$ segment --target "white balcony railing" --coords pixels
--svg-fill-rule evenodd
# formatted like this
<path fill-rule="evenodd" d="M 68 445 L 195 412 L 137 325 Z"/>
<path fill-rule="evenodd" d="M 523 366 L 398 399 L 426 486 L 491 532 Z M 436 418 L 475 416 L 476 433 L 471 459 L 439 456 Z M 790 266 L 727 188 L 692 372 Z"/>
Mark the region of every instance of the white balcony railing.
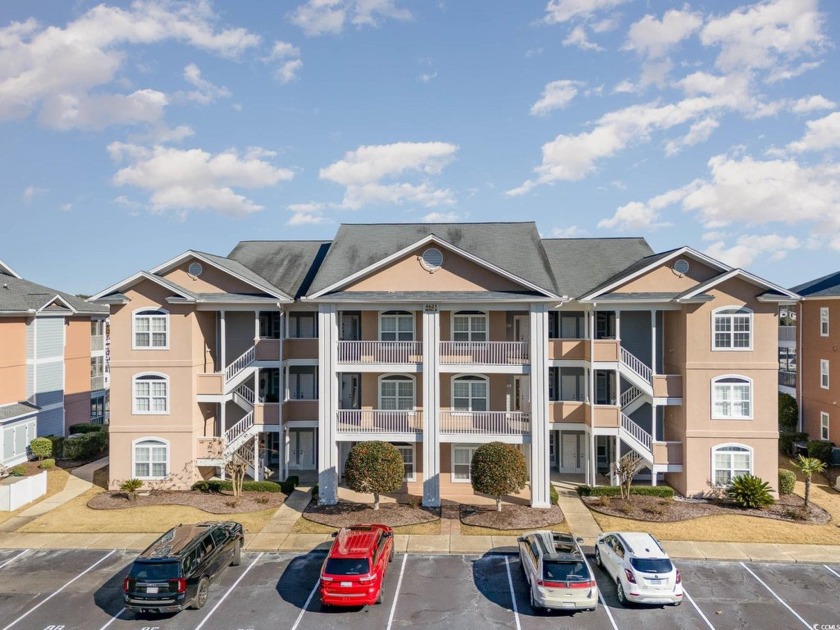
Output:
<path fill-rule="evenodd" d="M 336 429 L 340 432 L 355 433 L 416 433 L 422 431 L 422 411 L 386 410 L 354 410 L 342 409 L 337 412 L 338 425 Z"/>
<path fill-rule="evenodd" d="M 445 364 L 472 364 L 495 365 L 520 365 L 529 363 L 530 344 L 526 342 L 513 342 L 507 341 L 491 342 L 468 342 L 446 341 L 440 343 L 440 363 Z"/>
<path fill-rule="evenodd" d="M 246 350 L 243 354 L 232 362 L 226 369 L 225 374 L 226 382 L 231 380 L 251 364 L 254 362 L 256 353 L 256 348 L 253 346 Z"/>
<path fill-rule="evenodd" d="M 338 341 L 338 363 L 391 364 L 416 363 L 422 362 L 422 343 L 417 341 Z"/>
<path fill-rule="evenodd" d="M 796 342 L 796 326 L 780 326 L 778 340 L 788 342 Z"/>
<path fill-rule="evenodd" d="M 99 351 L 103 351 L 105 348 L 105 339 L 104 335 L 95 335 L 91 337 L 91 351 L 95 352 Z"/>
<path fill-rule="evenodd" d="M 100 376 L 91 376 L 91 391 L 97 391 L 105 388 L 105 379 L 104 375 Z"/>
<path fill-rule="evenodd" d="M 779 374 L 779 385 L 787 387 L 796 388 L 796 372 L 780 371 Z"/>
<path fill-rule="evenodd" d="M 530 414 L 524 412 L 504 411 L 461 411 L 441 410 L 440 415 L 440 433 L 494 435 L 521 435 L 530 432 Z"/>

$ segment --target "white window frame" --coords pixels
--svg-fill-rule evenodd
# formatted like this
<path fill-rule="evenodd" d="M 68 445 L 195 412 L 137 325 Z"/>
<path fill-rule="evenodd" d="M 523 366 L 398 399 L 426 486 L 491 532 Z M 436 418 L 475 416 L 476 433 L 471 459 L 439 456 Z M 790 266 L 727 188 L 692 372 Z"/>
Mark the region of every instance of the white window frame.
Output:
<path fill-rule="evenodd" d="M 399 443 L 394 445 L 400 452 L 403 457 L 404 466 L 408 463 L 403 453 L 410 453 L 411 473 L 412 474 L 404 476 L 403 480 L 406 482 L 412 482 L 416 481 L 416 448 L 414 444 L 406 443 Z"/>
<path fill-rule="evenodd" d="M 476 450 L 478 449 L 480 445 L 474 444 L 453 444 L 451 450 L 451 483 L 471 483 L 471 463 Z M 469 472 L 466 479 L 460 479 L 456 478 L 456 468 L 455 455 L 457 450 L 469 450 L 470 454 L 469 459 Z M 465 464 L 458 464 L 458 466 L 462 466 Z"/>
<path fill-rule="evenodd" d="M 456 343 L 487 343 L 490 339 L 490 324 L 488 314 L 483 311 L 460 311 L 452 313 L 450 325 L 451 340 Z M 467 334 L 468 339 L 456 339 L 455 321 L 459 318 L 468 318 L 468 322 L 467 331 L 458 331 L 458 334 Z M 479 320 L 484 321 L 484 331 L 478 331 L 473 329 L 473 322 Z M 473 339 L 473 336 L 480 333 L 484 335 L 484 340 L 479 340 Z"/>
<path fill-rule="evenodd" d="M 829 307 L 820 307 L 820 337 L 828 337 L 830 329 L 829 316 Z"/>
<path fill-rule="evenodd" d="M 753 475 L 754 463 L 754 452 L 753 448 L 744 444 L 736 443 L 725 443 L 716 445 L 711 448 L 711 483 L 713 487 L 724 487 L 729 484 L 719 484 L 716 480 L 718 471 L 715 461 L 715 456 L 719 450 L 731 453 L 742 453 L 747 452 L 749 456 L 749 468 L 748 473 Z M 732 474 L 735 470 L 730 459 L 729 471 L 730 475 L 730 483 L 737 475 Z M 740 474 L 744 474 L 742 471 Z"/>
<path fill-rule="evenodd" d="M 414 313 L 409 311 L 403 311 L 391 310 L 389 311 L 383 311 L 379 313 L 378 332 L 380 342 L 416 341 L 416 317 Z M 395 331 L 387 331 L 388 334 L 394 334 L 395 339 L 383 339 L 383 333 L 385 333 L 383 325 L 384 319 L 394 318 Z M 409 331 L 401 331 L 399 325 L 401 320 L 409 320 L 411 324 L 411 339 L 400 339 L 400 333 L 405 334 Z"/>
<path fill-rule="evenodd" d="M 820 387 L 823 389 L 830 389 L 830 367 L 829 360 L 825 359 L 820 359 Z"/>
<path fill-rule="evenodd" d="M 170 394 L 171 390 L 168 375 L 152 372 L 139 373 L 132 377 L 132 415 L 169 415 L 170 411 Z M 152 398 L 158 398 L 151 395 L 151 385 L 149 392 L 149 410 L 143 410 L 139 409 L 137 404 L 138 400 L 137 389 L 137 385 L 138 381 L 153 382 L 164 382 L 166 390 L 164 398 L 165 402 L 165 411 L 152 410 Z M 147 396 L 143 396 L 139 398 L 144 398 Z"/>
<path fill-rule="evenodd" d="M 486 412 L 490 411 L 490 379 L 486 376 L 482 374 L 465 373 L 463 374 L 456 374 L 451 377 L 450 407 L 453 413 L 457 413 Z M 456 408 L 455 403 L 455 385 L 458 380 L 465 379 L 465 377 L 471 377 L 465 381 L 470 383 L 479 382 L 484 382 L 486 387 L 485 406 L 485 410 L 473 409 L 472 401 L 479 398 L 473 396 L 472 387 L 470 387 L 470 393 L 468 397 L 470 404 L 470 408 L 466 409 Z"/>
<path fill-rule="evenodd" d="M 826 412 L 820 412 L 820 439 L 828 442 L 830 433 L 829 429 L 830 415 Z"/>
<path fill-rule="evenodd" d="M 725 374 L 713 378 L 711 382 L 711 418 L 715 420 L 719 419 L 728 420 L 753 420 L 753 380 L 743 375 L 735 374 Z M 749 411 L 748 415 L 735 414 L 736 405 L 734 396 L 735 386 L 749 386 L 749 400 L 748 398 Z M 728 399 L 719 400 L 721 402 L 728 402 L 730 406 L 730 414 L 726 415 L 718 414 L 716 409 L 718 400 L 716 389 L 719 387 L 726 387 L 730 390 L 730 395 Z M 722 383 L 727 379 L 737 379 L 738 382 L 732 383 Z"/>
<path fill-rule="evenodd" d="M 411 375 L 400 373 L 383 374 L 378 380 L 378 409 L 389 411 L 414 411 L 416 408 L 416 379 Z M 383 397 L 382 388 L 383 382 L 410 382 L 412 389 L 412 404 L 410 409 L 400 409 L 397 407 L 393 409 L 386 409 L 383 404 Z M 404 397 L 399 396 L 399 385 L 396 386 L 397 394 L 394 398 L 397 402 Z M 385 398 L 392 398 L 390 395 Z"/>
<path fill-rule="evenodd" d="M 753 311 L 747 307 L 730 305 L 721 307 L 712 311 L 711 326 L 711 349 L 716 352 L 727 351 L 733 351 L 740 352 L 753 350 L 754 330 L 754 322 Z M 735 324 L 736 320 L 743 320 L 746 319 L 749 329 L 747 333 L 749 336 L 749 345 L 742 347 L 733 345 L 736 332 L 744 332 L 742 331 L 735 331 Z M 728 334 L 729 338 L 729 345 L 721 346 L 717 346 L 717 334 Z M 717 324 L 719 320 L 729 322 L 729 331 L 717 331 Z"/>
<path fill-rule="evenodd" d="M 170 318 L 169 313 L 166 309 L 155 307 L 143 307 L 145 308 L 134 310 L 132 318 L 132 350 L 168 350 L 170 345 Z M 163 319 L 164 325 L 165 345 L 152 345 L 153 336 L 152 325 L 153 319 Z M 138 320 L 148 321 L 148 331 L 138 331 L 149 336 L 149 346 L 137 345 L 137 324 Z"/>
<path fill-rule="evenodd" d="M 148 436 L 135 439 L 132 443 L 132 450 L 131 454 L 132 460 L 131 471 L 134 478 L 145 480 L 157 480 L 166 479 L 170 473 L 170 442 L 162 438 L 154 436 Z M 143 443 L 153 443 L 145 446 L 149 451 L 149 476 L 138 475 L 136 466 L 138 462 L 137 459 L 137 447 L 145 445 Z M 166 455 L 164 463 L 166 468 L 164 475 L 160 476 L 152 475 L 152 467 L 154 463 L 161 463 L 152 460 L 152 447 L 164 447 Z"/>

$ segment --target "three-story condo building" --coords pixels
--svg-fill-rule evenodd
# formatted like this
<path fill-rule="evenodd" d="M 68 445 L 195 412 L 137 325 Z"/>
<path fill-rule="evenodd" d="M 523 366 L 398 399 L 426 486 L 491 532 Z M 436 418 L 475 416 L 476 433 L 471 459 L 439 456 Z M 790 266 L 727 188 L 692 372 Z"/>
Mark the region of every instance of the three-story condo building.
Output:
<path fill-rule="evenodd" d="M 685 247 L 655 255 L 642 238 L 541 239 L 534 223 L 501 223 L 341 225 L 333 241 L 245 241 L 224 257 L 191 251 L 104 290 L 92 299 L 111 305 L 112 361 L 111 480 L 134 477 L 184 488 L 200 477 L 219 474 L 233 451 L 250 458 L 254 478 L 273 468 L 281 478 L 296 470 L 318 470 L 321 502 L 335 502 L 349 448 L 358 441 L 384 440 L 398 445 L 406 465 L 405 492 L 422 496 L 424 505 L 438 505 L 442 497 L 469 494 L 471 455 L 482 442 L 503 441 L 519 445 L 529 463 L 532 506 L 548 506 L 551 471 L 579 475 L 589 483 L 610 483 L 610 464 L 631 450 L 643 457 L 651 483 L 667 482 L 683 494 L 696 495 L 745 471 L 775 481 L 777 468 L 776 339 L 778 303 L 797 299 L 786 290 Z"/>

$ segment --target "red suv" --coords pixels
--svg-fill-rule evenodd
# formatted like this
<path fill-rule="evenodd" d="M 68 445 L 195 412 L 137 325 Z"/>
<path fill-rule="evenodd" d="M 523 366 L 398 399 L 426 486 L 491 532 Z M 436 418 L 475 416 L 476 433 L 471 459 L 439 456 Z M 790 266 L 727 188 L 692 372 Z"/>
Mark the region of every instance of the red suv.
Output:
<path fill-rule="evenodd" d="M 369 525 L 355 525 L 343 528 L 333 535 L 335 539 L 322 568 L 320 580 L 320 592 L 322 604 L 338 606 L 360 606 L 381 603 L 384 578 L 387 567 L 394 555 L 394 542 L 392 529 L 386 525 L 373 524 Z"/>

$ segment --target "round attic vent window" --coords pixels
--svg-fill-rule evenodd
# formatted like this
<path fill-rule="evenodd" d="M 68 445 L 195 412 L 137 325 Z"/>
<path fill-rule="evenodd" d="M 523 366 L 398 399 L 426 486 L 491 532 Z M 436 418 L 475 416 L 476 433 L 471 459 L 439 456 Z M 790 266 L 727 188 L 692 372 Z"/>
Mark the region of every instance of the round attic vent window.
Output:
<path fill-rule="evenodd" d="M 438 248 L 428 248 L 421 254 L 421 263 L 423 267 L 429 271 L 434 271 L 440 268 L 443 261 L 443 254 Z"/>
<path fill-rule="evenodd" d="M 673 268 L 675 272 L 681 275 L 686 274 L 689 270 L 690 266 L 688 261 L 684 259 L 679 259 L 674 263 Z"/>
<path fill-rule="evenodd" d="M 203 271 L 203 266 L 198 262 L 193 261 L 188 267 L 188 273 L 192 276 L 197 277 L 201 275 Z"/>

